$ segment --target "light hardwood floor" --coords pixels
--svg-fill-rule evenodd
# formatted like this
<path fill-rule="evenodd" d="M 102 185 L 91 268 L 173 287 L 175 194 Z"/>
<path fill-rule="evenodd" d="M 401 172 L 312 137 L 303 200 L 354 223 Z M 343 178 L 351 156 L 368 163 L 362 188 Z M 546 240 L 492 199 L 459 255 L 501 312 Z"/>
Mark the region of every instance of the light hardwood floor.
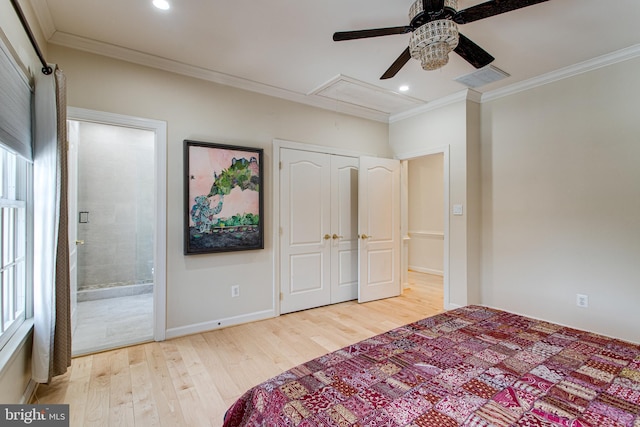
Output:
<path fill-rule="evenodd" d="M 65 403 L 70 405 L 70 426 L 220 426 L 226 409 L 246 390 L 286 370 L 326 353 L 397 327 L 443 311 L 442 277 L 409 272 L 410 287 L 399 297 L 362 304 L 353 301 L 284 315 L 276 318 L 159 342 L 148 343 L 91 355 L 74 358 L 70 370 L 65 374 L 38 388 L 33 403 L 48 404 Z"/>

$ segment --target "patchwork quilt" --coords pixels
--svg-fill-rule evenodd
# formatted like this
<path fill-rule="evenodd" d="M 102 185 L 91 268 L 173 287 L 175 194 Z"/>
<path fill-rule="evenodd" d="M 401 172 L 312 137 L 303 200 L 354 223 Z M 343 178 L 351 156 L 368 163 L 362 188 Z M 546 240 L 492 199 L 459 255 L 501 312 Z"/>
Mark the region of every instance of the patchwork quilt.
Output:
<path fill-rule="evenodd" d="M 223 427 L 242 426 L 328 426 L 449 427 L 458 426 L 481 427 L 495 426 L 552 427 L 640 427 L 640 345 L 480 306 L 467 306 L 412 323 L 317 358 L 283 373 L 249 390 L 228 409 Z"/>

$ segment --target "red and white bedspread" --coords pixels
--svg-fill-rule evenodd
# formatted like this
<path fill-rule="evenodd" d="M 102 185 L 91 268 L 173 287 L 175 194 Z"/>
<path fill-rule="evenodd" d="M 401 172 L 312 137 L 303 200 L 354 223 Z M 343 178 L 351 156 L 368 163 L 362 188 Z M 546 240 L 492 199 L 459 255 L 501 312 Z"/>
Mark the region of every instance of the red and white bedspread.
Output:
<path fill-rule="evenodd" d="M 248 391 L 225 414 L 224 427 L 241 426 L 390 426 L 448 427 L 453 426 L 503 426 L 640 427 L 640 345 L 635 344 L 479 306 L 469 306 L 440 314 L 393 330 L 307 362 L 261 384 Z"/>

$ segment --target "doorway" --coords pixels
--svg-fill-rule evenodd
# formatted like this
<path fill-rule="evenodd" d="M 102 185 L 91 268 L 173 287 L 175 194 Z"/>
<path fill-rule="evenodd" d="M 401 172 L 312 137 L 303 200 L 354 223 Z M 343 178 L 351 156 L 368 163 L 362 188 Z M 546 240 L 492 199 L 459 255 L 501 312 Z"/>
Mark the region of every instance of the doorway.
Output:
<path fill-rule="evenodd" d="M 448 214 L 449 196 L 449 147 L 441 147 L 419 153 L 401 159 L 403 164 L 403 199 L 402 203 L 403 217 L 403 236 L 407 236 L 402 247 L 403 266 L 403 285 L 408 288 L 413 284 L 419 283 L 423 279 L 415 280 L 416 276 L 429 278 L 430 283 L 442 282 L 443 308 L 449 307 L 449 218 Z"/>
<path fill-rule="evenodd" d="M 408 269 L 415 272 L 433 274 L 442 276 L 444 268 L 444 201 L 443 152 L 408 160 L 408 234 L 409 238 L 408 257 Z"/>
<path fill-rule="evenodd" d="M 69 220 L 73 234 L 71 259 L 73 355 L 86 354 L 148 341 L 164 339 L 164 310 L 157 314 L 157 308 L 165 306 L 158 303 L 164 294 L 164 257 L 157 257 L 164 249 L 164 240 L 158 238 L 158 225 L 164 218 L 164 205 L 158 210 L 158 189 L 164 181 L 158 174 L 159 149 L 157 128 L 142 127 L 119 123 L 121 121 L 81 117 L 88 111 L 82 110 L 69 114 L 70 216 Z"/>

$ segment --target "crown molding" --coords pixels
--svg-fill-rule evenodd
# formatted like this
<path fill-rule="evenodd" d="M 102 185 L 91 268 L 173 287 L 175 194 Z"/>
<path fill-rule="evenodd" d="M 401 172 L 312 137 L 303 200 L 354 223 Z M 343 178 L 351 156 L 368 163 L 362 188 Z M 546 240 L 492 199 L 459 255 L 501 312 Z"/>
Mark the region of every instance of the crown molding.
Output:
<path fill-rule="evenodd" d="M 465 89 L 450 95 L 429 102 L 422 106 L 396 114 L 389 116 L 389 123 L 397 122 L 408 118 L 414 116 L 442 108 L 446 106 L 468 100 L 473 102 L 480 103 L 481 101 L 481 94 L 478 92 L 471 89 Z"/>
<path fill-rule="evenodd" d="M 307 105 L 385 123 L 388 122 L 389 114 L 375 110 L 343 102 L 321 98 L 286 90 L 211 70 L 179 62 L 110 44 L 84 38 L 70 34 L 56 31 L 50 39 L 49 43 L 121 60 L 149 67 L 166 71 L 241 89 Z"/>
<path fill-rule="evenodd" d="M 640 43 L 632 46 L 586 61 L 554 71 L 489 92 L 481 93 L 470 89 L 453 94 L 430 102 L 424 105 L 401 113 L 390 116 L 389 123 L 397 122 L 408 118 L 417 115 L 465 100 L 480 103 L 484 103 L 568 78 L 607 66 L 633 59 L 640 56 Z"/>
<path fill-rule="evenodd" d="M 632 59 L 640 56 L 640 44 L 635 45 L 586 61 L 492 91 L 483 93 L 468 89 L 429 102 L 419 107 L 395 114 L 390 114 L 348 103 L 316 96 L 290 91 L 207 69 L 186 64 L 160 57 L 56 31 L 49 40 L 50 43 L 117 59 L 212 82 L 315 107 L 385 123 L 393 123 L 466 100 L 478 103 L 484 103 L 568 78 L 597 69 Z"/>
<path fill-rule="evenodd" d="M 595 70 L 604 67 L 629 60 L 640 56 L 640 43 L 632 46 L 589 60 L 563 68 L 520 82 L 495 90 L 482 94 L 481 99 L 482 103 L 491 101 L 558 81 Z"/>
<path fill-rule="evenodd" d="M 472 89 L 467 89 L 467 100 L 473 102 L 477 103 L 481 103 L 481 101 L 482 93 L 476 91 Z"/>
<path fill-rule="evenodd" d="M 30 3 L 38 21 L 41 30 L 45 38 L 48 40 L 55 34 L 56 30 L 50 11 L 47 5 L 46 0 L 29 0 L 29 4 Z"/>
<path fill-rule="evenodd" d="M 635 58 L 640 56 L 640 44 L 635 45 L 589 60 L 554 71 L 498 89 L 484 93 L 469 89 L 425 103 L 424 105 L 395 114 L 391 114 L 353 104 L 311 95 L 286 90 L 211 70 L 124 48 L 56 31 L 46 0 L 29 0 L 35 13 L 42 31 L 49 43 L 80 50 L 183 75 L 266 95 L 323 109 L 385 123 L 397 122 L 416 115 L 431 111 L 465 100 L 478 103 L 485 103 L 607 66 Z"/>

